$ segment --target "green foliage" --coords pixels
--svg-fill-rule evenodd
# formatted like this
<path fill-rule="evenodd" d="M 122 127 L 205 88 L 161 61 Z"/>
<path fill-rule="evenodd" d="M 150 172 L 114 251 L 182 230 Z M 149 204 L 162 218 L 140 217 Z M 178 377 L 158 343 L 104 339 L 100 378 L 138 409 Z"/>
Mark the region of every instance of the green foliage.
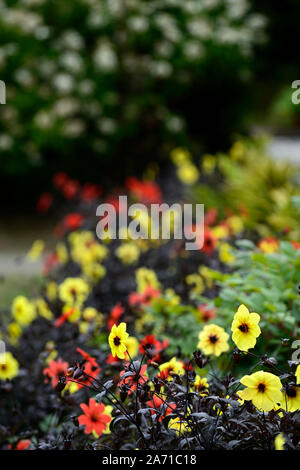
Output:
<path fill-rule="evenodd" d="M 209 183 L 195 185 L 192 191 L 195 200 L 204 204 L 208 207 L 217 207 L 222 214 L 230 206 L 235 212 L 246 211 L 244 218 L 246 227 L 256 231 L 262 236 L 277 235 L 284 230 L 289 229 L 289 239 L 294 240 L 299 239 L 300 213 L 296 206 L 299 199 L 300 189 L 300 178 L 299 171 L 292 164 L 281 161 L 275 161 L 267 155 L 265 147 L 265 139 L 243 139 L 234 144 L 228 155 L 222 154 L 217 155 L 215 175 L 210 176 Z M 219 184 L 212 186 L 214 178 L 220 180 Z"/>
<path fill-rule="evenodd" d="M 185 141 L 188 134 L 184 111 L 186 95 L 190 93 L 191 85 L 206 92 L 212 76 L 212 63 L 216 72 L 214 84 L 221 84 L 224 96 L 232 81 L 236 86 L 248 80 L 251 52 L 255 43 L 260 40 L 264 22 L 263 18 L 250 12 L 246 1 L 240 6 L 221 0 L 210 2 L 167 0 L 154 1 L 142 0 L 75 0 L 71 2 L 56 0 L 20 1 L 1 0 L 0 31 L 1 50 L 0 57 L 0 77 L 7 85 L 7 104 L 1 108 L 0 131 L 1 171 L 5 174 L 29 174 L 30 170 L 47 168 L 49 175 L 53 171 L 70 169 L 82 177 L 94 176 L 96 168 L 103 176 L 108 170 L 132 172 L 134 165 L 144 166 L 143 159 L 156 158 L 161 148 Z M 131 142 L 129 155 L 124 155 L 124 147 Z M 127 162 L 116 166 L 116 158 Z M 228 105 L 228 110 L 234 109 L 232 100 Z M 218 94 L 212 87 L 211 95 Z M 222 75 L 226 75 L 226 82 L 222 81 Z"/>
<path fill-rule="evenodd" d="M 217 322 L 229 331 L 233 317 L 240 304 L 245 304 L 250 311 L 257 312 L 261 317 L 260 326 L 263 333 L 258 341 L 258 352 L 272 354 L 280 349 L 281 339 L 286 338 L 293 340 L 299 338 L 300 329 L 299 325 L 300 319 L 300 299 L 298 291 L 298 287 L 300 276 L 300 255 L 290 242 L 281 242 L 278 252 L 270 254 L 263 254 L 256 249 L 255 245 L 248 241 L 237 242 L 238 248 L 234 252 L 236 259 L 232 276 L 224 276 L 223 280 L 217 282 L 220 288 L 218 296 L 214 299 L 214 303 L 218 310 Z M 292 352 L 289 348 L 287 352 L 290 360 Z M 208 300 L 201 297 L 202 301 Z"/>

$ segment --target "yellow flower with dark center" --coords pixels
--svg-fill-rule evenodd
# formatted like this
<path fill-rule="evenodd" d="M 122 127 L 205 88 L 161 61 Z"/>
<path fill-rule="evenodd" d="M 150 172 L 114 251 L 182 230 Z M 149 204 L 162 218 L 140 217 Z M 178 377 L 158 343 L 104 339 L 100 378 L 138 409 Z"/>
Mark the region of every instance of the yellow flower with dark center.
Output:
<path fill-rule="evenodd" d="M 12 312 L 13 316 L 18 323 L 22 326 L 28 326 L 36 317 L 36 313 L 34 305 L 25 297 L 23 296 L 18 296 L 14 299 L 12 307 Z"/>
<path fill-rule="evenodd" d="M 194 389 L 198 392 L 200 396 L 206 396 L 209 388 L 209 385 L 206 377 L 202 377 L 202 378 L 198 375 L 196 375 L 194 383 L 193 388 Z"/>
<path fill-rule="evenodd" d="M 273 374 L 263 371 L 259 371 L 249 375 L 244 376 L 240 381 L 240 382 L 247 387 L 239 392 L 239 397 L 245 400 L 251 400 L 255 407 L 262 411 L 266 411 L 267 412 L 273 409 L 274 405 L 282 401 L 282 391 L 281 393 L 282 384 L 279 378 Z"/>
<path fill-rule="evenodd" d="M 79 278 L 74 278 L 70 277 L 65 279 L 59 287 L 59 296 L 62 301 L 67 304 L 72 305 L 76 304 L 79 305 L 85 301 L 89 293 L 89 286 L 83 279 Z"/>
<path fill-rule="evenodd" d="M 277 435 L 274 441 L 274 444 L 275 450 L 284 450 L 285 439 L 282 433 L 281 433 Z"/>
<path fill-rule="evenodd" d="M 159 366 L 160 374 L 161 378 L 166 378 L 169 380 L 171 380 L 173 374 L 182 375 L 184 374 L 184 366 L 182 362 L 177 360 L 175 356 L 169 361 L 164 363 Z"/>
<path fill-rule="evenodd" d="M 229 336 L 222 327 L 214 324 L 209 324 L 211 325 L 206 325 L 203 329 L 199 334 L 199 342 L 197 347 L 201 349 L 205 355 L 213 355 L 218 356 L 229 349 L 229 345 L 228 342 Z"/>
<path fill-rule="evenodd" d="M 126 323 L 122 322 L 118 327 L 114 324 L 111 330 L 109 337 L 109 343 L 111 350 L 112 355 L 121 359 L 125 359 L 125 353 L 127 349 L 126 343 L 128 339 L 129 335 L 126 331 Z"/>
<path fill-rule="evenodd" d="M 232 324 L 231 329 L 233 333 L 232 338 L 237 347 L 242 351 L 247 351 L 255 346 L 256 342 L 256 338 L 260 335 L 261 331 L 258 325 L 260 320 L 260 316 L 256 313 L 250 313 L 246 306 L 242 304 L 238 309 L 234 317 Z"/>
<path fill-rule="evenodd" d="M 19 367 L 17 360 L 16 360 L 10 352 L 2 352 L 4 353 L 0 353 L 0 380 L 10 380 L 14 378 L 14 377 L 18 375 Z"/>
<path fill-rule="evenodd" d="M 300 410 L 300 387 L 294 386 L 289 386 L 284 390 L 282 399 L 280 403 L 282 409 L 289 412 L 294 412 Z"/>

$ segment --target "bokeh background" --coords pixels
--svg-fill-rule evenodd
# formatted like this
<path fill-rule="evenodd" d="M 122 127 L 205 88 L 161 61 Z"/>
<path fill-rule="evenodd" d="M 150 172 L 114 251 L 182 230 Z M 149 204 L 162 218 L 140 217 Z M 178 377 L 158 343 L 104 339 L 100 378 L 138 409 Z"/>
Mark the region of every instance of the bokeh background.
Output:
<path fill-rule="evenodd" d="M 7 85 L 7 103 L 0 106 L 0 170 L 1 214 L 0 238 L 1 250 L 1 273 L 20 271 L 16 263 L 35 237 L 47 238 L 52 220 L 36 218 L 35 211 L 37 197 L 49 188 L 54 174 L 61 170 L 83 183 L 88 181 L 103 185 L 106 190 L 123 182 L 126 175 L 142 176 L 151 163 L 155 162 L 163 172 L 168 171 L 170 151 L 176 146 L 185 146 L 198 159 L 206 152 L 213 153 L 227 150 L 237 136 L 268 132 L 272 137 L 269 148 L 275 158 L 300 159 L 299 130 L 300 107 L 291 103 L 291 82 L 300 77 L 298 58 L 293 45 L 297 44 L 300 3 L 296 0 L 277 1 L 271 0 L 75 0 L 0 0 L 0 77 Z"/>

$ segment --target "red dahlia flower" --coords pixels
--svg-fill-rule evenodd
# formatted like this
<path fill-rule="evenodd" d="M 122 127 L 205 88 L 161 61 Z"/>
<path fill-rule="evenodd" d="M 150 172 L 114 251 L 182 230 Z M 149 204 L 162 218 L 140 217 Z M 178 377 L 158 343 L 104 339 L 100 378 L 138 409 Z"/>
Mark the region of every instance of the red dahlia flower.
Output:
<path fill-rule="evenodd" d="M 204 322 L 206 322 L 216 317 L 216 310 L 213 308 L 212 308 L 205 304 L 204 304 L 197 306 L 198 311 L 201 313 L 201 317 Z"/>
<path fill-rule="evenodd" d="M 156 414 L 160 416 L 158 421 L 161 421 L 167 416 L 173 412 L 176 408 L 176 404 L 174 403 L 170 403 L 170 404 L 166 402 L 154 394 L 151 401 L 146 402 L 150 409 L 152 415 Z"/>
<path fill-rule="evenodd" d="M 105 414 L 105 408 L 104 404 L 98 404 L 92 397 L 89 401 L 89 406 L 83 403 L 79 405 L 84 413 L 78 417 L 79 424 L 84 425 L 86 429 L 83 431 L 87 434 L 91 434 L 94 430 L 98 436 L 101 436 L 103 432 L 106 429 L 107 425 L 112 419 L 109 415 Z"/>
<path fill-rule="evenodd" d="M 43 374 L 48 377 L 44 381 L 47 382 L 51 379 L 51 384 L 54 389 L 59 381 L 60 377 L 64 377 L 69 366 L 68 362 L 63 362 L 61 358 L 60 357 L 57 361 L 53 360 L 51 360 L 48 367 L 43 370 Z"/>
<path fill-rule="evenodd" d="M 140 353 L 142 354 L 146 353 L 147 356 L 151 358 L 151 361 L 158 362 L 160 361 L 160 352 L 164 350 L 168 347 L 168 340 L 166 339 L 161 342 L 155 338 L 156 337 L 152 334 L 153 335 L 146 335 L 141 341 L 141 343 L 139 347 Z"/>
<path fill-rule="evenodd" d="M 125 365 L 125 370 L 121 371 L 120 376 L 120 382 L 118 383 L 118 387 L 122 387 L 120 386 L 125 385 L 130 389 L 127 394 L 129 394 L 137 389 L 137 384 L 142 384 L 146 383 L 148 379 L 146 375 L 147 365 L 142 365 L 140 369 L 136 370 L 131 367 L 129 363 Z M 126 377 L 123 378 L 123 377 L 126 373 Z"/>

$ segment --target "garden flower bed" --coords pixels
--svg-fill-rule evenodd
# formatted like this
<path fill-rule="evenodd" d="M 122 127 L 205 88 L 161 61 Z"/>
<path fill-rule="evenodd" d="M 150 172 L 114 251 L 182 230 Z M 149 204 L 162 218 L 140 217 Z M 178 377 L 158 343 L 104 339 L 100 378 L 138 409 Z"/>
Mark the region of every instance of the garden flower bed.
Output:
<path fill-rule="evenodd" d="M 51 253 L 41 240 L 35 241 L 27 256 L 32 260 L 44 256 L 44 282 L 39 297 L 27 298 L 21 293 L 14 300 L 1 331 L 7 349 L 0 356 L 0 449 L 183 449 L 246 449 L 300 449 L 300 368 L 296 343 L 299 337 L 300 303 L 298 288 L 300 276 L 300 248 L 297 175 L 291 167 L 282 168 L 266 159 L 262 173 L 258 167 L 264 149 L 258 142 L 238 141 L 228 155 L 206 156 L 198 167 L 186 149 L 175 149 L 171 154 L 173 166 L 168 177 L 157 175 L 157 181 L 128 178 L 123 187 L 104 194 L 101 187 L 90 183 L 81 185 L 64 173 L 54 175 L 54 192 L 42 194 L 37 206 L 38 212 L 60 211 L 62 216 L 55 228 L 56 248 Z M 112 203 L 120 214 L 119 194 L 127 194 L 129 202 L 140 202 L 146 206 L 164 202 L 202 202 L 206 204 L 203 248 L 193 251 L 185 250 L 184 240 L 133 239 L 129 229 L 121 240 L 113 240 L 108 229 L 104 240 L 98 240 L 96 209 L 100 202 Z M 146 224 L 147 215 L 140 213 L 138 220 L 140 225 Z M 255 181 L 255 197 L 248 181 Z M 241 197 L 235 195 L 242 190 Z"/>

